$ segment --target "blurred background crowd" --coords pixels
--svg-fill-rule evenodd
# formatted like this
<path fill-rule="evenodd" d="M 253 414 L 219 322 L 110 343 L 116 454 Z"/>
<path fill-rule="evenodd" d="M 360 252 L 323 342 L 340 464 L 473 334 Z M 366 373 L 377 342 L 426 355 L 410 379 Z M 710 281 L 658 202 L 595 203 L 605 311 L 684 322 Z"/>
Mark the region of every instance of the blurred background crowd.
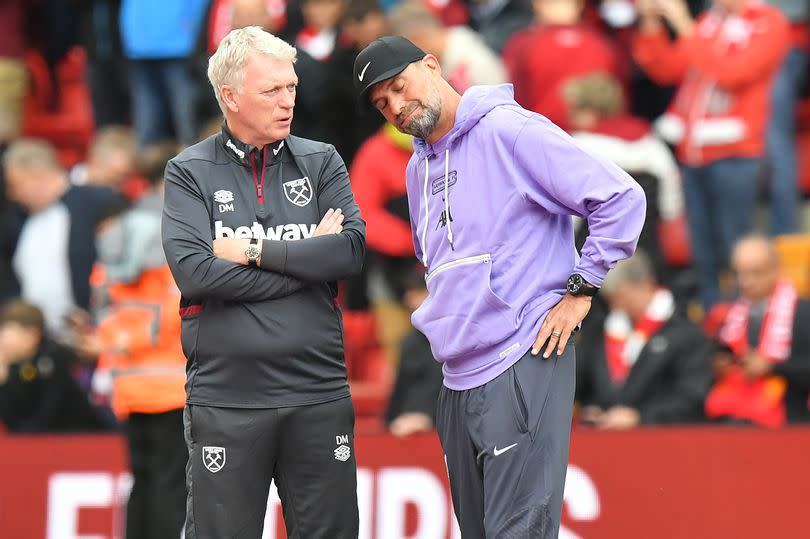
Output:
<path fill-rule="evenodd" d="M 229 29 L 256 24 L 296 45 L 299 82 L 292 134 L 333 143 L 349 168 L 353 190 L 367 224 L 368 258 L 363 277 L 341 284 L 339 301 L 344 310 L 346 360 L 360 427 L 385 428 L 400 436 L 431 429 L 441 373 L 425 338 L 410 326 L 410 314 L 428 293 L 413 251 L 405 189 L 405 169 L 412 143 L 356 97 L 351 78 L 354 56 L 382 34 L 401 34 L 440 59 L 445 77 L 460 93 L 473 85 L 512 83 L 518 103 L 553 120 L 587 148 L 616 163 L 638 181 L 648 195 L 648 211 L 638 254 L 611 272 L 578 336 L 577 424 L 599 429 L 629 429 L 640 425 L 709 422 L 773 427 L 810 420 L 810 269 L 810 98 L 807 57 L 810 46 L 810 2 L 803 0 L 364 0 L 0 0 L 0 221 L 0 427 L 10 433 L 124 430 L 137 445 L 140 417 L 161 414 L 176 431 L 184 401 L 184 359 L 179 343 L 178 296 L 159 244 L 163 168 L 176 152 L 220 130 L 222 119 L 205 74 L 208 57 Z M 576 226 L 580 245 L 587 234 L 587 222 Z"/>

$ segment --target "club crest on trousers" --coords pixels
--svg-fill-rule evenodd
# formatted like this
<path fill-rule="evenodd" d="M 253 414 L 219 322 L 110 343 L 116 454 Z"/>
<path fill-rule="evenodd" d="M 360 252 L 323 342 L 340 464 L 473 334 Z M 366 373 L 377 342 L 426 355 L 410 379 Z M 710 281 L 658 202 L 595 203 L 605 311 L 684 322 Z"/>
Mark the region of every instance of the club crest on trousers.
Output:
<path fill-rule="evenodd" d="M 202 456 L 205 467 L 214 474 L 219 471 L 224 467 L 226 460 L 226 453 L 225 448 L 213 446 L 204 446 Z"/>

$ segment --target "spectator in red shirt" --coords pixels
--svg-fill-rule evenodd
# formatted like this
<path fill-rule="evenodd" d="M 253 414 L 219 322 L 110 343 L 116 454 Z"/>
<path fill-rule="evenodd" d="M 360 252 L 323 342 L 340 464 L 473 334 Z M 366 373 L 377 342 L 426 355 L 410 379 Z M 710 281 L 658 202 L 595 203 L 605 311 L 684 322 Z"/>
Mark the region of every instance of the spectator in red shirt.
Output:
<path fill-rule="evenodd" d="M 401 297 L 404 293 L 404 280 L 412 270 L 414 254 L 406 191 L 405 169 L 412 152 L 412 136 L 399 133 L 391 124 L 385 124 L 383 128 L 365 142 L 360 148 L 350 168 L 350 175 L 357 202 L 367 224 L 367 263 L 371 273 L 376 273 L 383 278 L 388 292 L 395 297 Z"/>
<path fill-rule="evenodd" d="M 566 131 L 570 126 L 568 120 L 569 112 L 563 96 L 563 87 L 570 78 L 601 72 L 612 74 L 624 83 L 626 76 L 626 69 L 617 50 L 606 37 L 582 21 L 584 0 L 533 0 L 536 19 L 536 26 L 515 34 L 505 47 L 503 55 L 509 76 L 515 86 L 515 98 L 522 106 L 544 115 Z"/>
<path fill-rule="evenodd" d="M 773 79 L 787 52 L 789 31 L 787 21 L 776 9 L 754 0 L 715 0 L 711 9 L 693 21 L 684 0 L 639 0 L 640 32 L 634 47 L 634 56 L 643 69 L 659 84 L 681 84 L 668 112 L 657 123 L 658 132 L 666 141 L 677 145 L 679 159 L 683 166 L 684 185 L 693 256 L 697 269 L 703 306 L 708 310 L 719 298 L 718 274 L 727 268 L 732 244 L 749 230 L 751 217 L 754 212 L 760 171 L 765 147 L 765 131 L 769 117 L 770 91 Z M 664 20 L 675 30 L 675 41 L 669 39 Z"/>

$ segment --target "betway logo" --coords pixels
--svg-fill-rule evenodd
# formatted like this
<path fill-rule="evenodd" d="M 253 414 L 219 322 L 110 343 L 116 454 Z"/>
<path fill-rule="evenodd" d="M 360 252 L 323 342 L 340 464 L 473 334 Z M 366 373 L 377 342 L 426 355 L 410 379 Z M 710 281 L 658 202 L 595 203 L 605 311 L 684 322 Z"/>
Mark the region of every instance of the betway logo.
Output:
<path fill-rule="evenodd" d="M 235 229 L 223 226 L 223 221 L 215 221 L 214 238 L 250 238 L 291 241 L 312 237 L 317 225 L 297 224 L 290 224 L 278 225 L 265 229 L 258 222 L 254 222 L 252 227 L 240 226 Z"/>
<path fill-rule="evenodd" d="M 229 139 L 228 139 L 226 143 L 226 147 L 230 148 L 232 151 L 242 159 L 244 158 L 245 154 L 245 152 L 236 147 L 234 143 Z"/>

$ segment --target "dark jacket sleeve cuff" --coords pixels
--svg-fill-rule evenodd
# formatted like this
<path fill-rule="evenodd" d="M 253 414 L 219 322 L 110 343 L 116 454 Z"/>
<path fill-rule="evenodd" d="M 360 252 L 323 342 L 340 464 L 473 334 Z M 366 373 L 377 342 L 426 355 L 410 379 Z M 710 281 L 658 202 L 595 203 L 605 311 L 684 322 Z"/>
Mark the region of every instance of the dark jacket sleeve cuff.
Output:
<path fill-rule="evenodd" d="M 263 269 L 283 274 L 285 273 L 287 254 L 287 246 L 285 241 L 275 240 L 263 240 L 261 259 L 260 266 Z"/>

